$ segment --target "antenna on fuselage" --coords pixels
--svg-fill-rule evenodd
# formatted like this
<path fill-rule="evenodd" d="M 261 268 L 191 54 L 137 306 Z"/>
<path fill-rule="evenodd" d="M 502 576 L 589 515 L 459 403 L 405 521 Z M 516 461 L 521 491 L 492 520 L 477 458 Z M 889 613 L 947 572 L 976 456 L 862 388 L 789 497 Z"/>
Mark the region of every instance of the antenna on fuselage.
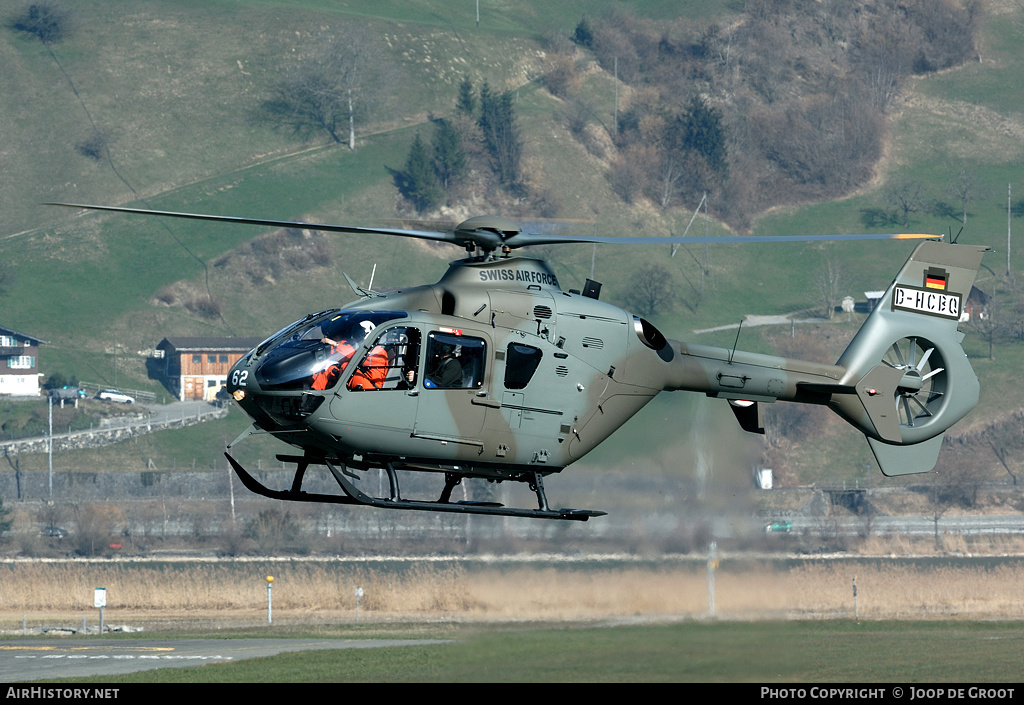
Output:
<path fill-rule="evenodd" d="M 743 320 L 741 320 L 738 325 L 737 332 L 732 349 L 729 356 L 728 360 L 728 364 L 732 364 L 735 352 L 736 352 L 738 341 L 742 327 Z"/>

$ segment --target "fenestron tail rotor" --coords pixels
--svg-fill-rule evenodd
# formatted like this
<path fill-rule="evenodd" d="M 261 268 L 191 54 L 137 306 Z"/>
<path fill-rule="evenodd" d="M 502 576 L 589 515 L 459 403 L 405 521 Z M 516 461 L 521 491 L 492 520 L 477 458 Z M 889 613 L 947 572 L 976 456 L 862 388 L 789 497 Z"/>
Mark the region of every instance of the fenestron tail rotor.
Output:
<path fill-rule="evenodd" d="M 940 353 L 931 341 L 920 337 L 907 337 L 897 341 L 888 348 L 882 360 L 883 364 L 903 372 L 903 376 L 897 385 L 895 393 L 895 404 L 901 428 L 915 428 L 925 426 L 938 414 L 944 404 L 947 385 L 947 372 Z"/>

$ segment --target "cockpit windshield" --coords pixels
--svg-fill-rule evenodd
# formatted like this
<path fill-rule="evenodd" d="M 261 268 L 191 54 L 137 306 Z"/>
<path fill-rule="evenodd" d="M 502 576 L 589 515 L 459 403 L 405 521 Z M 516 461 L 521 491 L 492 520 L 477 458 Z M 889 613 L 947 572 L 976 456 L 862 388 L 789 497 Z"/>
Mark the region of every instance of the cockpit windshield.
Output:
<path fill-rule="evenodd" d="M 378 326 L 390 320 L 405 317 L 404 311 L 352 311 L 335 309 L 311 316 L 284 329 L 261 345 L 259 349 L 263 357 L 256 370 L 256 378 L 263 390 L 323 390 L 333 386 L 367 336 Z"/>

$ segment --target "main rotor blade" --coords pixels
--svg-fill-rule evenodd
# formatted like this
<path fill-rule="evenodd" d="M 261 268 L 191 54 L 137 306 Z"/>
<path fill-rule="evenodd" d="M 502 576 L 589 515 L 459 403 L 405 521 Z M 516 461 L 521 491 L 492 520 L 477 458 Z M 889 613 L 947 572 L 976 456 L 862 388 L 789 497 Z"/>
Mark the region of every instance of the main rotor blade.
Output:
<path fill-rule="evenodd" d="M 795 242 L 903 239 L 909 240 L 922 239 L 943 239 L 943 235 L 923 234 L 848 234 L 826 235 L 732 236 L 635 236 L 615 237 L 593 236 L 562 236 L 523 232 L 508 238 L 504 244 L 511 248 L 515 248 L 533 245 L 539 245 L 571 243 L 644 244 L 693 244 L 716 243 Z"/>
<path fill-rule="evenodd" d="M 517 232 L 511 235 L 495 232 L 488 227 L 480 229 L 457 229 L 449 231 L 363 227 L 329 224 L 166 211 L 136 208 L 57 202 L 47 202 L 46 205 L 204 221 L 221 222 L 283 228 L 296 228 L 330 232 L 365 234 L 382 234 L 445 242 L 462 246 L 472 243 L 488 251 L 501 247 L 512 249 L 537 245 L 584 243 L 613 244 L 678 244 L 833 241 L 896 239 L 943 239 L 942 235 L 920 234 L 855 234 L 821 235 L 743 236 L 668 236 L 618 237 L 562 235 L 531 232 Z M 469 219 L 463 226 L 476 219 Z"/>
<path fill-rule="evenodd" d="M 332 232 L 393 235 L 448 242 L 461 245 L 463 239 L 450 232 L 420 230 L 377 228 L 313 223 L 301 221 L 290 221 L 190 213 L 110 206 L 54 202 L 47 202 L 42 205 L 58 206 L 145 215 L 152 215 L 193 220 L 247 224 L 271 227 L 294 228 Z"/>

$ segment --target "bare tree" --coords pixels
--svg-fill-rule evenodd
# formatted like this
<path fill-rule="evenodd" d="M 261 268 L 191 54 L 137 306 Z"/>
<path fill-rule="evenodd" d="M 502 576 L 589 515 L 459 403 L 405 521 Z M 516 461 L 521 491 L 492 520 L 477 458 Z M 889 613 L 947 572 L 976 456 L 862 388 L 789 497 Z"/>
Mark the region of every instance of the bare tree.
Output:
<path fill-rule="evenodd" d="M 949 193 L 958 200 L 961 206 L 962 220 L 962 225 L 966 226 L 967 218 L 967 204 L 975 198 L 975 181 L 973 173 L 969 172 L 965 169 L 961 168 L 957 176 L 950 181 L 949 188 Z"/>
<path fill-rule="evenodd" d="M 923 205 L 923 186 L 921 182 L 901 180 L 891 184 L 887 191 L 887 197 L 889 204 L 895 207 L 901 219 L 903 227 L 908 227 L 910 214 L 919 211 Z"/>
<path fill-rule="evenodd" d="M 89 503 L 75 507 L 75 520 L 76 530 L 73 536 L 73 543 L 77 552 L 81 555 L 91 556 L 106 552 L 116 533 L 118 524 L 123 523 L 123 515 L 117 507 L 111 504 L 103 503 Z"/>
<path fill-rule="evenodd" d="M 1004 469 L 1011 478 L 1014 485 L 1018 485 L 1018 478 L 1019 470 L 1013 471 L 1021 466 L 1021 456 L 1020 449 L 1021 437 L 1020 430 L 1024 425 L 1024 411 L 1017 410 L 1005 421 L 992 424 L 982 432 L 984 442 L 992 451 Z"/>
<path fill-rule="evenodd" d="M 354 32 L 343 38 L 328 38 L 315 47 L 311 54 L 289 69 L 272 90 L 271 97 L 262 103 L 262 116 L 276 126 L 290 130 L 304 139 L 321 130 L 326 131 L 335 142 L 342 143 L 341 133 L 347 124 L 349 149 L 354 150 L 356 146 L 355 122 L 369 115 L 389 93 L 395 69 L 378 44 L 366 34 Z"/>
<path fill-rule="evenodd" d="M 677 191 L 679 182 L 682 176 L 682 170 L 673 155 L 669 154 L 662 159 L 660 167 L 658 183 L 658 189 L 659 203 L 664 210 L 669 207 L 672 201 L 673 197 Z"/>
<path fill-rule="evenodd" d="M 920 30 L 904 17 L 894 12 L 886 12 L 875 18 L 860 23 L 853 31 L 855 64 L 858 66 L 874 106 L 886 114 L 892 109 L 900 93 L 903 80 L 911 73 L 915 48 L 921 44 Z"/>
<path fill-rule="evenodd" d="M 833 252 L 824 257 L 823 261 L 815 273 L 815 285 L 821 301 L 824 305 L 827 318 L 832 319 L 834 315 L 834 311 L 840 300 L 842 287 L 845 283 L 842 268 L 839 260 Z"/>
<path fill-rule="evenodd" d="M 652 315 L 661 309 L 670 307 L 673 301 L 675 287 L 672 274 L 665 266 L 658 264 L 650 264 L 643 267 L 636 275 L 631 289 L 627 297 L 627 303 L 639 313 L 648 316 Z"/>
<path fill-rule="evenodd" d="M 1016 293 L 1011 283 L 1004 283 L 1003 287 L 994 288 L 993 293 L 987 297 L 983 308 L 973 312 L 967 326 L 971 332 L 977 335 L 988 344 L 990 361 L 995 359 L 995 348 L 997 344 L 1020 338 L 1024 329 L 1024 312 L 1019 293 Z"/>

